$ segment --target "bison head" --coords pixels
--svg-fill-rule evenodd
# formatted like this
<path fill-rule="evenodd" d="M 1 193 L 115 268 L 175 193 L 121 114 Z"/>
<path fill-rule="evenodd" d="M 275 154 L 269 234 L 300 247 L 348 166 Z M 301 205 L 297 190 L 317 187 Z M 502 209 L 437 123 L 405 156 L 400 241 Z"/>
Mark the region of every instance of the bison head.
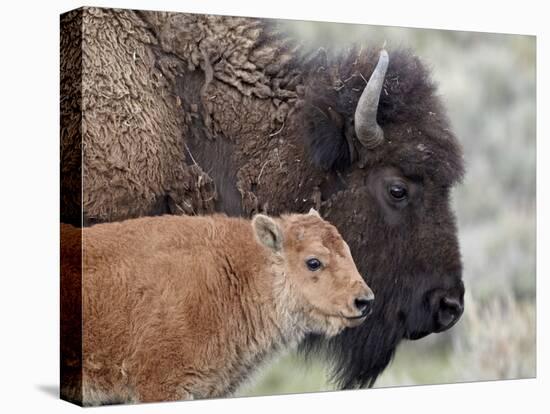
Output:
<path fill-rule="evenodd" d="M 450 207 L 451 188 L 463 177 L 463 160 L 461 148 L 453 134 L 428 72 L 417 57 L 406 51 L 393 52 L 351 51 L 330 61 L 324 53 L 308 76 L 302 113 L 311 156 L 316 165 L 328 173 L 321 187 L 323 216 L 337 226 L 348 243 L 360 271 L 377 296 L 372 317 L 359 328 L 347 330 L 329 342 L 321 342 L 319 338 L 310 338 L 305 345 L 306 350 L 329 348 L 331 356 L 335 358 L 335 375 L 341 386 L 347 388 L 371 385 L 390 361 L 398 343 L 404 338 L 417 339 L 434 332 L 441 332 L 453 326 L 462 314 L 464 289 L 462 281 L 462 267 L 454 215 Z"/>

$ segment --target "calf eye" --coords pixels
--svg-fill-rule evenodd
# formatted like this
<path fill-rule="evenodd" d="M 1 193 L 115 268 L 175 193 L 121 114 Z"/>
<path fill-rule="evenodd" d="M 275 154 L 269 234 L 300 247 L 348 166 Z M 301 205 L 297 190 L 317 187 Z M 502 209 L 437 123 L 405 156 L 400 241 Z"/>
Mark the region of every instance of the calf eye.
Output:
<path fill-rule="evenodd" d="M 399 201 L 403 200 L 407 197 L 408 193 L 407 188 L 401 184 L 391 184 L 389 187 L 389 193 L 394 200 Z"/>
<path fill-rule="evenodd" d="M 307 259 L 306 264 L 307 266 L 310 271 L 315 271 L 320 269 L 322 265 L 322 264 L 317 258 Z"/>

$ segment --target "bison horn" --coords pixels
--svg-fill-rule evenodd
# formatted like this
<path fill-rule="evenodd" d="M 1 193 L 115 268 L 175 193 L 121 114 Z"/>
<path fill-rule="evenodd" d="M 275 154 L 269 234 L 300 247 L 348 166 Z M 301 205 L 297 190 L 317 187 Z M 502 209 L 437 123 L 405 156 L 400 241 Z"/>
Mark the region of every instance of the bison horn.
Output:
<path fill-rule="evenodd" d="M 378 124 L 376 119 L 379 101 L 388 65 L 389 59 L 386 49 L 380 52 L 380 58 L 358 102 L 355 114 L 355 131 L 358 139 L 362 145 L 368 149 L 372 149 L 382 143 L 384 139 L 384 134 L 382 129 Z"/>

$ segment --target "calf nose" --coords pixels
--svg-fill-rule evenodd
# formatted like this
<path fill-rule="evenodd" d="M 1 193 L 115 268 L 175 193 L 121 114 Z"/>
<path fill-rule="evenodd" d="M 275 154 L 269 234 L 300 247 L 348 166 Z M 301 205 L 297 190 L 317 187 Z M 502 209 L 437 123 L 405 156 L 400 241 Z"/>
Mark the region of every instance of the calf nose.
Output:
<path fill-rule="evenodd" d="M 361 315 L 365 316 L 371 313 L 374 300 L 374 298 L 371 294 L 371 296 L 361 296 L 356 298 L 354 302 L 354 304 L 356 308 L 361 314 Z"/>
<path fill-rule="evenodd" d="M 440 301 L 436 316 L 436 322 L 437 326 L 436 331 L 440 332 L 448 329 L 452 326 L 458 321 L 461 316 L 463 312 L 463 303 L 461 299 L 456 297 L 448 296 L 443 296 Z"/>

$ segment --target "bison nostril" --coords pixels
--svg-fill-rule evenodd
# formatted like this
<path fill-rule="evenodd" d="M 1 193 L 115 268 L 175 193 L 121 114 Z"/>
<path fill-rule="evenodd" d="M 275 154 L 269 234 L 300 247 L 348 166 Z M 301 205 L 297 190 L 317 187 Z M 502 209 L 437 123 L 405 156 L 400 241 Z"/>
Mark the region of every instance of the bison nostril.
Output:
<path fill-rule="evenodd" d="M 370 298 L 365 296 L 361 296 L 361 297 L 356 298 L 354 302 L 355 307 L 360 311 L 362 315 L 364 315 L 368 314 L 372 310 L 373 298 Z"/>
<path fill-rule="evenodd" d="M 460 300 L 455 298 L 447 297 L 443 297 L 440 302 L 439 309 L 437 315 L 437 321 L 439 326 L 439 330 L 441 331 L 449 328 L 459 319 L 463 312 L 463 306 Z"/>

